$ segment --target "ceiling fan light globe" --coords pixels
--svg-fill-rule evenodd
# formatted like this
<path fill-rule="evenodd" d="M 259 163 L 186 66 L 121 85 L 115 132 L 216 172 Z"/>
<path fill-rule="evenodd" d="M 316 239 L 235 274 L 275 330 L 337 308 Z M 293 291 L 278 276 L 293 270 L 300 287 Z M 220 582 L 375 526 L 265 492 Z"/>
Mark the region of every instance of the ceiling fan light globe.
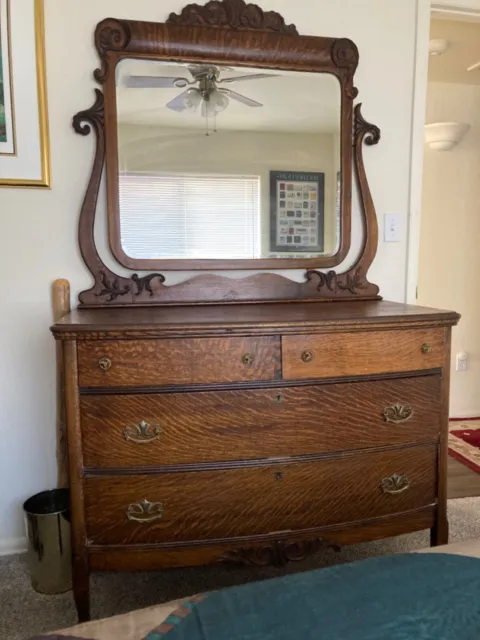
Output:
<path fill-rule="evenodd" d="M 228 96 L 221 92 L 215 89 L 211 94 L 208 102 L 213 107 L 213 113 L 218 113 L 225 110 L 229 106 L 229 101 Z"/>
<path fill-rule="evenodd" d="M 202 101 L 202 97 L 200 93 L 197 89 L 192 88 L 187 91 L 184 101 L 185 107 L 190 110 L 195 111 L 198 107 Z"/>

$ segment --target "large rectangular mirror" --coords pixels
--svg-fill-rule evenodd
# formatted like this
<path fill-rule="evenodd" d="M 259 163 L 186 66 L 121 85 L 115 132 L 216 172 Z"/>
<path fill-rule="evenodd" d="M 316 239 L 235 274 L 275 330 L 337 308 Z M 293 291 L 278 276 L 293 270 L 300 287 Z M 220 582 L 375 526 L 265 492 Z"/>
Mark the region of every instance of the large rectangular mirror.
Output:
<path fill-rule="evenodd" d="M 124 57 L 116 67 L 119 238 L 122 252 L 139 268 L 147 262 L 182 260 L 218 261 L 279 259 L 306 260 L 334 256 L 338 251 L 341 223 L 341 84 L 333 74 L 236 67 L 210 64 L 186 64 Z"/>

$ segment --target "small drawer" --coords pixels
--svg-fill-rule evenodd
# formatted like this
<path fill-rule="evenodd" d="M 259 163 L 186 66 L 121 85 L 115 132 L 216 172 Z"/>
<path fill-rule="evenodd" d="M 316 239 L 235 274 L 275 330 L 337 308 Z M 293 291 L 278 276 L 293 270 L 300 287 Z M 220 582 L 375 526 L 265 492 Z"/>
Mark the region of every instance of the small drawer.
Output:
<path fill-rule="evenodd" d="M 399 513 L 435 504 L 435 477 L 437 450 L 435 446 L 420 446 L 385 452 L 374 452 L 314 462 L 271 465 L 251 468 L 154 475 L 136 475 L 125 477 L 94 477 L 85 479 L 85 506 L 87 533 L 90 545 L 174 542 L 230 538 L 289 530 L 293 531 L 346 523 Z"/>
<path fill-rule="evenodd" d="M 78 344 L 79 383 L 81 387 L 116 387 L 182 385 L 208 383 L 224 383 L 245 381 L 272 380 L 280 376 L 280 348 L 279 337 L 235 337 L 233 338 L 204 338 L 83 342 Z"/>
<path fill-rule="evenodd" d="M 287 380 L 349 376 L 413 371 L 439 368 L 443 366 L 444 358 L 444 329 L 416 329 L 384 331 L 284 336 L 282 340 L 282 364 L 283 378 Z"/>
<path fill-rule="evenodd" d="M 279 457 L 420 442 L 439 437 L 441 378 L 438 374 L 413 378 L 265 389 L 171 393 L 147 395 L 83 395 L 80 402 L 84 463 L 86 468 L 115 468 L 189 464 L 220 461 Z"/>

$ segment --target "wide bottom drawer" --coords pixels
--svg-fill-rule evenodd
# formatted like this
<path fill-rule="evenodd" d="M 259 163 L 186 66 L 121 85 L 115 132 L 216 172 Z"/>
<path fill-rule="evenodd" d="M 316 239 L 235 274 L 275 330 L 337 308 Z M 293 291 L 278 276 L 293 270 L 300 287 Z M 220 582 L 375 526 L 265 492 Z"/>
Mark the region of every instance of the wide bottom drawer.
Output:
<path fill-rule="evenodd" d="M 226 470 L 154 475 L 134 475 L 126 477 L 92 477 L 85 480 L 85 497 L 87 533 L 90 544 L 128 544 L 219 539 L 325 526 L 404 512 L 435 503 L 436 446 L 421 446 L 385 452 L 376 452 L 315 461 Z"/>

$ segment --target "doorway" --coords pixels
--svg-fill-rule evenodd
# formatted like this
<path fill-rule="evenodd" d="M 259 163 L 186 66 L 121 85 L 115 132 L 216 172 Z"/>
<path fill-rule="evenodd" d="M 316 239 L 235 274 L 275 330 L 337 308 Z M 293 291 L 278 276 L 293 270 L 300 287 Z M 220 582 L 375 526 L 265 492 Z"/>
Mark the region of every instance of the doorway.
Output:
<path fill-rule="evenodd" d="M 452 349 L 450 417 L 460 422 L 452 422 L 452 428 L 480 429 L 480 299 L 477 275 L 480 271 L 480 93 L 480 22 L 455 18 L 449 15 L 439 17 L 434 14 L 431 21 L 423 176 L 422 204 L 416 301 L 419 305 L 456 310 L 463 316 L 452 337 Z M 449 497 L 461 497 L 480 494 L 480 475 L 449 456 Z"/>

